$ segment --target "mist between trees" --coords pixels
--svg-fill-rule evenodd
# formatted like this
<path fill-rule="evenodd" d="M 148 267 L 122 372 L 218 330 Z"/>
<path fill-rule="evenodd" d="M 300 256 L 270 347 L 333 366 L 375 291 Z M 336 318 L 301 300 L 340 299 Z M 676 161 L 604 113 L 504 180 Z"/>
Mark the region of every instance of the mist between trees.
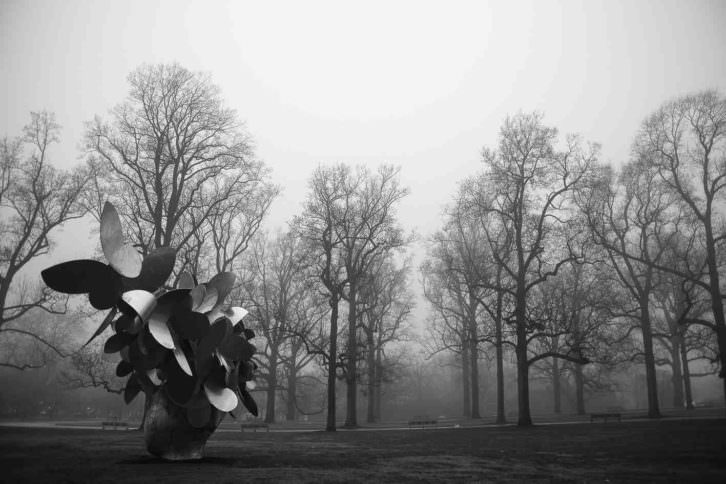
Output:
<path fill-rule="evenodd" d="M 0 408 L 3 417 L 104 415 L 122 411 L 102 393 L 124 391 L 113 362 L 98 345 L 82 347 L 91 326 L 105 315 L 87 312 L 73 300 L 53 294 L 25 266 L 52 251 L 55 232 L 69 220 L 100 216 L 104 201 L 111 201 L 120 213 L 129 242 L 143 255 L 158 247 L 175 247 L 178 261 L 169 285 L 185 270 L 201 281 L 222 270 L 239 276 L 230 300 L 250 311 L 244 323 L 258 336 L 256 396 L 261 400 L 265 421 L 316 419 L 328 430 L 426 414 L 532 423 L 532 412 L 585 413 L 591 407 L 647 408 L 649 417 L 659 417 L 663 406 L 692 408 L 695 398 L 716 398 L 715 381 L 698 378 L 719 373 L 725 390 L 726 328 L 721 287 L 725 263 L 726 98 L 710 90 L 667 101 L 633 133 L 632 157 L 618 170 L 601 162 L 599 145 L 574 135 L 561 135 L 541 113 L 515 113 L 504 119 L 496 145 L 482 149 L 480 172 L 460 181 L 438 229 L 419 238 L 427 247 L 420 267 L 411 266 L 414 235 L 405 231 L 396 208 L 413 187 L 401 186 L 399 168 L 385 164 L 376 169 L 347 164 L 321 165 L 309 176 L 307 197 L 286 228 L 269 234 L 260 228 L 281 187 L 275 186 L 264 163 L 255 157 L 252 136 L 209 76 L 174 65 L 143 65 L 128 76 L 129 96 L 109 112 L 88 122 L 82 143 L 84 163 L 69 171 L 55 169 L 50 155 L 62 132 L 52 113 L 35 111 L 20 136 L 2 138 L 0 189 L 0 364 L 4 382 Z M 412 321 L 415 302 L 426 306 L 426 321 Z"/>

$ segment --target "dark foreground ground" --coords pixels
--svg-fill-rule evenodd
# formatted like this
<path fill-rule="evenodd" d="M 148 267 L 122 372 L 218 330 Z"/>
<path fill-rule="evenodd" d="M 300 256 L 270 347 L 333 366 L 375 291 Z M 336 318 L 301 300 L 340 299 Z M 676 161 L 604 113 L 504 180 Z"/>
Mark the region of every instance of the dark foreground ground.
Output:
<path fill-rule="evenodd" d="M 344 431 L 331 434 L 320 432 L 219 432 L 209 441 L 205 460 L 198 462 L 166 463 L 146 455 L 139 431 L 126 431 L 0 427 L 0 482 L 107 482 L 118 483 L 147 482 L 367 482 L 551 482 L 726 482 L 726 419 L 694 419 L 613 423 L 547 425 L 524 429 L 513 427 L 407 430 Z"/>

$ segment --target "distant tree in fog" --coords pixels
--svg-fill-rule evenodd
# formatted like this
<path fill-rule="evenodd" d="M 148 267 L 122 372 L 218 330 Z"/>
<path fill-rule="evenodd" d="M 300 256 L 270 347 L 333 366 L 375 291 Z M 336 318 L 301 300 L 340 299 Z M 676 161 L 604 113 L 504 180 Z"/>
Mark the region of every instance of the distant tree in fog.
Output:
<path fill-rule="evenodd" d="M 407 260 L 399 266 L 393 257 L 389 256 L 378 260 L 370 266 L 361 285 L 360 298 L 360 327 L 364 336 L 363 340 L 365 357 L 367 406 L 366 422 L 371 423 L 379 421 L 381 417 L 382 388 L 390 366 L 390 344 L 405 339 L 406 322 L 414 305 L 413 296 L 408 288 L 410 267 Z"/>
<path fill-rule="evenodd" d="M 38 257 L 49 253 L 52 247 L 52 233 L 66 222 L 84 216 L 85 210 L 78 200 L 89 181 L 89 172 L 82 169 L 65 171 L 54 168 L 49 161 L 49 152 L 53 144 L 59 141 L 60 126 L 55 122 L 54 114 L 46 112 L 32 112 L 30 123 L 24 127 L 22 136 L 13 138 L 4 137 L 0 142 L 0 340 L 3 347 L 0 366 L 20 369 L 37 368 L 45 364 L 47 351 L 61 355 L 61 342 L 36 322 L 49 314 L 65 313 L 65 300 L 60 300 L 36 278 L 25 278 L 21 271 Z M 23 348 L 25 342 L 32 344 L 36 351 L 14 352 L 12 348 Z"/>

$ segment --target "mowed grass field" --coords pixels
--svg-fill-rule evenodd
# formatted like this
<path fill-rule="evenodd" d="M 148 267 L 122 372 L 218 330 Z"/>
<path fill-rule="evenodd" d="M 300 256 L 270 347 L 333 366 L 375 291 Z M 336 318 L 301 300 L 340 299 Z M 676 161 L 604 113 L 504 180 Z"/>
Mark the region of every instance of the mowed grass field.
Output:
<path fill-rule="evenodd" d="M 146 455 L 140 431 L 127 431 L 0 427 L 0 482 L 108 482 L 112 483 L 165 482 L 185 483 L 226 482 L 621 482 L 726 482 L 726 419 L 673 420 L 543 425 L 530 428 L 507 427 L 319 432 L 218 432 L 209 440 L 204 461 L 167 463 Z"/>

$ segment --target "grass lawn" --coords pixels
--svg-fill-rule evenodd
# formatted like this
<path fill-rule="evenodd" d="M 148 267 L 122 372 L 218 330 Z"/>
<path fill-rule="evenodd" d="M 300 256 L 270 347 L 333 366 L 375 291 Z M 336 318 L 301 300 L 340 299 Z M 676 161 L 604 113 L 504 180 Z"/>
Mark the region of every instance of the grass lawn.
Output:
<path fill-rule="evenodd" d="M 303 432 L 218 432 L 208 442 L 205 459 L 198 462 L 166 463 L 146 455 L 141 433 L 137 431 L 113 431 L 0 427 L 0 482 L 195 482 L 408 482 L 413 481 L 444 482 L 472 481 L 499 482 L 726 482 L 726 419 L 693 419 L 613 423 L 546 425 L 523 429 L 515 427 L 375 431 Z"/>

